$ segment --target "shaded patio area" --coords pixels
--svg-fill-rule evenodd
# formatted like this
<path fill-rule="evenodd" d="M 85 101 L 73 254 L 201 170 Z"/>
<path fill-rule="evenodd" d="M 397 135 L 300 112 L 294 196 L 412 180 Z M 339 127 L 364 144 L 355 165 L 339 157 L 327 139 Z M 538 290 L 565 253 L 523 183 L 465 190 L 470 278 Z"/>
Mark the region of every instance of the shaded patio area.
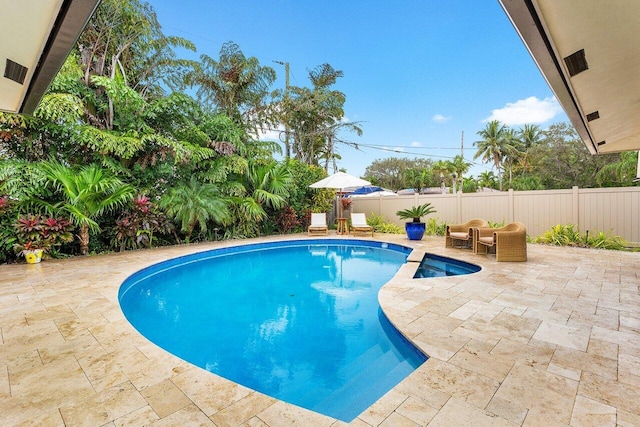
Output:
<path fill-rule="evenodd" d="M 640 425 L 640 253 L 528 245 L 528 263 L 496 263 L 495 258 L 445 247 L 444 238 L 430 236 L 419 242 L 410 242 L 403 236 L 376 235 L 376 239 L 414 246 L 410 261 L 419 261 L 425 251 L 477 263 L 484 269 L 474 275 L 428 279 L 412 279 L 418 263 L 409 261 L 381 291 L 380 302 L 391 321 L 431 358 L 352 422 L 353 426 L 544 425 Z M 220 242 L 61 260 L 47 260 L 38 265 L 0 265 L 0 403 L 3 425 L 122 425 L 309 426 L 339 426 L 345 423 L 279 401 L 229 381 L 178 359 L 146 340 L 124 318 L 117 301 L 118 288 L 127 276 L 150 264 L 189 253 L 238 244 L 306 237 L 299 235 L 237 242 Z"/>

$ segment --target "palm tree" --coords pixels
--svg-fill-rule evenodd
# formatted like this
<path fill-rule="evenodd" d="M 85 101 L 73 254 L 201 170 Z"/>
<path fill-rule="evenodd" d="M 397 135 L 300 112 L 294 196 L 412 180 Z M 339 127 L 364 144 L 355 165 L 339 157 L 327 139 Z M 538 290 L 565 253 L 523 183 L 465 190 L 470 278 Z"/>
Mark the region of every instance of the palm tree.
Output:
<path fill-rule="evenodd" d="M 543 133 L 538 125 L 525 124 L 523 128 L 518 131 L 517 136 L 519 141 L 522 145 L 525 150 L 541 142 L 543 138 Z"/>
<path fill-rule="evenodd" d="M 630 186 L 634 185 L 634 179 L 637 173 L 638 157 L 639 153 L 628 151 L 620 153 L 620 157 L 619 161 L 609 163 L 596 173 L 596 179 L 599 185 L 603 185 Z"/>
<path fill-rule="evenodd" d="M 484 171 L 480 173 L 478 180 L 478 185 L 482 188 L 495 188 L 496 183 L 496 179 L 495 174 L 491 171 Z"/>
<path fill-rule="evenodd" d="M 181 231 L 185 233 L 185 242 L 189 242 L 196 226 L 199 226 L 202 232 L 206 232 L 207 228 L 207 223 L 211 220 L 223 224 L 229 219 L 230 215 L 228 207 L 228 200 L 220 195 L 220 191 L 216 185 L 208 183 L 200 183 L 193 175 L 188 182 L 183 182 L 170 189 L 160 201 L 160 205 L 165 211 L 168 217 L 172 218 L 181 224 Z"/>
<path fill-rule="evenodd" d="M 478 150 L 474 156 L 474 160 L 481 156 L 484 163 L 492 162 L 498 173 L 498 177 L 500 184 L 500 190 L 502 190 L 502 162 L 504 158 L 506 149 L 505 145 L 508 145 L 507 136 L 507 127 L 496 120 L 494 120 L 486 124 L 486 128 L 476 133 L 484 139 L 474 142 L 474 146 L 478 146 Z"/>
<path fill-rule="evenodd" d="M 254 57 L 246 57 L 236 43 L 226 41 L 221 48 L 218 62 L 204 53 L 201 57 L 201 66 L 189 74 L 188 81 L 198 86 L 198 95 L 204 102 L 215 105 L 222 112 L 233 119 L 236 123 L 244 125 L 256 133 L 268 113 L 265 99 L 269 93 L 269 88 L 276 78 L 275 70 L 271 67 L 261 66 L 258 59 Z"/>
<path fill-rule="evenodd" d="M 504 135 L 505 143 L 503 147 L 503 162 L 508 165 L 509 171 L 509 188 L 512 188 L 512 179 L 513 167 L 515 163 L 520 163 L 523 161 L 525 153 L 521 151 L 522 143 L 513 129 L 507 129 Z"/>
<path fill-rule="evenodd" d="M 247 219 L 258 223 L 268 216 L 264 207 L 276 209 L 282 208 L 286 202 L 286 198 L 289 194 L 287 187 L 291 182 L 291 175 L 287 163 L 283 163 L 279 164 L 274 162 L 262 164 L 251 160 L 244 177 L 244 182 L 245 188 L 248 194 L 242 201 L 242 209 Z"/>
<path fill-rule="evenodd" d="M 444 185 L 446 178 L 450 176 L 454 172 L 453 167 L 451 162 L 442 160 L 439 160 L 434 163 L 432 168 L 435 173 L 440 176 L 441 180 L 441 185 L 445 186 Z"/>
<path fill-rule="evenodd" d="M 90 231 L 99 232 L 100 228 L 96 220 L 102 215 L 124 205 L 134 198 L 135 189 L 99 166 L 94 164 L 89 165 L 76 170 L 56 162 L 52 161 L 43 163 L 43 168 L 48 179 L 66 200 L 53 206 L 47 205 L 50 210 L 59 210 L 69 215 L 73 224 L 79 227 L 80 252 L 85 256 L 88 252 Z"/>
<path fill-rule="evenodd" d="M 453 160 L 449 162 L 451 170 L 456 174 L 459 184 L 459 188 L 462 193 L 463 187 L 463 175 L 470 169 L 471 163 L 465 161 L 462 155 L 456 155 Z"/>

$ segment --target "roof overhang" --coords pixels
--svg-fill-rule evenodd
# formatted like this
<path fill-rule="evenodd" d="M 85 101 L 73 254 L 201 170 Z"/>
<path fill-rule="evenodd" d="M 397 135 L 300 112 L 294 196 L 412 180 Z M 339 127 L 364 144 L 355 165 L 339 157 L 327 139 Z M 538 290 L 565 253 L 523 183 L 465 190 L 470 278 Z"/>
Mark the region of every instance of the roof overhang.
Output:
<path fill-rule="evenodd" d="M 100 0 L 0 0 L 0 110 L 29 114 L 34 111 L 43 95 L 63 64 L 81 32 L 92 15 Z"/>
<path fill-rule="evenodd" d="M 596 154 L 640 150 L 640 35 L 638 28 L 640 13 L 640 0 L 618 0 L 614 2 L 595 0 L 499 0 L 502 6 L 573 125 L 591 153 Z"/>

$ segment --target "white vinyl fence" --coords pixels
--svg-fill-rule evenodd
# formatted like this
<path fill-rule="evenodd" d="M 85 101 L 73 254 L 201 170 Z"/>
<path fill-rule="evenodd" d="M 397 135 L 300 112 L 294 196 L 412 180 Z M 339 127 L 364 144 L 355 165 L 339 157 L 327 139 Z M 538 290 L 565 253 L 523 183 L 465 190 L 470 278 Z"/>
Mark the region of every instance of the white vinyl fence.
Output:
<path fill-rule="evenodd" d="M 636 244 L 640 243 L 640 187 L 586 189 L 574 188 L 565 190 L 519 191 L 473 193 L 441 194 L 353 198 L 351 212 L 375 213 L 382 216 L 388 221 L 402 226 L 404 222 L 395 215 L 398 210 L 429 202 L 438 211 L 422 219 L 435 218 L 448 224 L 462 223 L 474 218 L 482 218 L 492 222 L 507 223 L 516 221 L 525 224 L 529 236 L 536 237 L 557 224 L 573 224 L 581 232 L 595 233 L 602 231 L 623 237 L 626 241 Z"/>

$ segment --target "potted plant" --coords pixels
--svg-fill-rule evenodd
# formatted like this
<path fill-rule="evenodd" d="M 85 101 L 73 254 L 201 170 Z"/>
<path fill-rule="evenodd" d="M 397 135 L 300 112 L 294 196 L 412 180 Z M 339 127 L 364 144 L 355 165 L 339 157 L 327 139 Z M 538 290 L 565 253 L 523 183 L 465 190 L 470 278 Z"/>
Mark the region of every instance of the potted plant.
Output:
<path fill-rule="evenodd" d="M 18 242 L 14 247 L 15 252 L 19 255 L 24 256 L 27 263 L 39 263 L 42 259 L 43 253 L 47 251 L 51 248 L 73 240 L 73 236 L 71 233 L 72 226 L 68 220 L 64 218 L 46 217 L 35 215 L 29 215 L 25 216 L 20 216 L 14 225 Z"/>
<path fill-rule="evenodd" d="M 400 210 L 395 213 L 400 219 L 412 219 L 412 221 L 404 223 L 407 236 L 410 240 L 421 240 L 425 232 L 426 224 L 421 221 L 421 217 L 437 212 L 431 205 L 431 203 L 426 203 L 422 205 L 416 206 L 409 209 Z"/>
<path fill-rule="evenodd" d="M 40 240 L 34 240 L 32 241 L 28 241 L 23 244 L 16 244 L 14 247 L 18 255 L 24 256 L 27 263 L 32 264 L 39 263 L 42 259 L 44 251 L 48 249 L 47 244 Z"/>

